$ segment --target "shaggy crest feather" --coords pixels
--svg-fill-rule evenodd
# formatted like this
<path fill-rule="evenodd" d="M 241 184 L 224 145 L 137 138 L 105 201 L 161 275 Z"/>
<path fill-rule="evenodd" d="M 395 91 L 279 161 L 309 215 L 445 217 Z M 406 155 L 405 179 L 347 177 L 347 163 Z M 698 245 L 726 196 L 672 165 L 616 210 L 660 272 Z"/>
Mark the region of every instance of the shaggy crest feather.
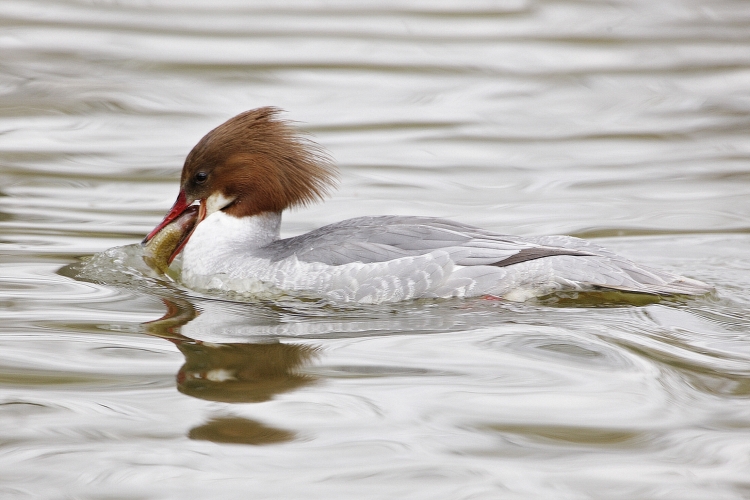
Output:
<path fill-rule="evenodd" d="M 203 137 L 187 156 L 181 180 L 182 188 L 190 198 L 199 199 L 214 190 L 219 190 L 228 198 L 238 198 L 238 203 L 226 210 L 232 215 L 241 216 L 268 211 L 278 212 L 290 207 L 309 204 L 325 197 L 336 184 L 337 170 L 327 153 L 316 143 L 304 137 L 286 122 L 278 117 L 281 110 L 273 107 L 264 107 L 242 113 L 221 124 Z M 207 174 L 207 181 L 196 183 L 196 176 L 199 172 Z"/>

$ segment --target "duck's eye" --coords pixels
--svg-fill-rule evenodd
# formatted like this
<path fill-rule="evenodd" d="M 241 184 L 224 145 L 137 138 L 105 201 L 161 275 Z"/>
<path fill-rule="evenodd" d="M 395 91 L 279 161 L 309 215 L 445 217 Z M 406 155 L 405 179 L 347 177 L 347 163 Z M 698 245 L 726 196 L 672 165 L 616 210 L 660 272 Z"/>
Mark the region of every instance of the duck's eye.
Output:
<path fill-rule="evenodd" d="M 209 175 L 205 172 L 199 172 L 195 174 L 194 179 L 196 183 L 200 184 L 206 181 Z"/>

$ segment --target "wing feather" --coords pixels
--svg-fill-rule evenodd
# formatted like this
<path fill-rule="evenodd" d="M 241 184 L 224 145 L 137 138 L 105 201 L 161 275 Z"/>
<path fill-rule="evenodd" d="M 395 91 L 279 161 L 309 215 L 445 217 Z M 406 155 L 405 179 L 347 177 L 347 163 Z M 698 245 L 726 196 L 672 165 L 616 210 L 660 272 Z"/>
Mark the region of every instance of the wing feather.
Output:
<path fill-rule="evenodd" d="M 647 293 L 668 294 L 698 294 L 708 292 L 711 288 L 700 282 L 636 264 L 592 242 L 567 236 L 554 236 L 521 238 L 494 233 L 448 220 L 433 218 L 387 216 L 357 218 L 330 225 L 300 236 L 276 241 L 254 252 L 257 256 L 267 258 L 274 262 L 294 256 L 301 263 L 327 265 L 350 269 L 339 293 L 343 295 L 356 283 L 360 287 L 354 292 L 361 299 L 380 301 L 390 294 L 414 296 L 418 292 L 433 296 L 454 296 L 458 294 L 497 293 L 502 296 L 518 286 L 537 290 L 606 288 Z M 382 282 L 383 276 L 389 276 L 393 283 Z M 388 265 L 388 272 L 377 271 L 383 265 Z"/>

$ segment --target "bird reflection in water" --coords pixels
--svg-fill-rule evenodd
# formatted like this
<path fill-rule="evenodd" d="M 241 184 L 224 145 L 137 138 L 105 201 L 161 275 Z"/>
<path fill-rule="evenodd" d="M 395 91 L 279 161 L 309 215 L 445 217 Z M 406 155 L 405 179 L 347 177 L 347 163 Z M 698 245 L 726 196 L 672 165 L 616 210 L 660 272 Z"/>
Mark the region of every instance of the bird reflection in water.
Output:
<path fill-rule="evenodd" d="M 208 343 L 180 334 L 181 327 L 199 315 L 194 307 L 186 300 L 163 298 L 168 311 L 161 319 L 143 324 L 147 333 L 173 342 L 185 357 L 185 362 L 179 370 L 176 377 L 178 390 L 183 394 L 205 400 L 232 403 L 255 403 L 271 400 L 275 395 L 294 390 L 314 382 L 315 378 L 298 371 L 317 355 L 317 348 L 304 345 L 279 343 Z M 261 423 L 239 417 L 223 417 L 213 419 L 201 426 L 191 429 L 189 438 L 223 443 L 260 444 L 269 444 L 289 441 L 295 438 L 295 433 L 266 426 Z"/>

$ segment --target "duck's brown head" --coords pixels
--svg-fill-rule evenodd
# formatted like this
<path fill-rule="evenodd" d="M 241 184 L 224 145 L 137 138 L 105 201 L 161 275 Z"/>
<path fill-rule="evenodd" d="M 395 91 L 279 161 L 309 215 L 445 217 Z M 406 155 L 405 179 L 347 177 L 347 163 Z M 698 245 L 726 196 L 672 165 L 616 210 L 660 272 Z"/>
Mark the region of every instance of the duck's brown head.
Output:
<path fill-rule="evenodd" d="M 178 197 L 173 207 L 164 219 L 145 239 L 146 243 L 197 200 L 201 203 L 196 226 L 206 217 L 219 210 L 236 217 L 252 216 L 264 212 L 279 212 L 290 207 L 308 204 L 323 198 L 335 184 L 336 170 L 331 160 L 321 147 L 300 135 L 289 123 L 278 118 L 279 108 L 264 107 L 242 113 L 221 124 L 203 137 L 187 156 L 182 172 Z M 181 251 L 188 239 L 189 234 L 171 256 L 170 261 Z"/>

